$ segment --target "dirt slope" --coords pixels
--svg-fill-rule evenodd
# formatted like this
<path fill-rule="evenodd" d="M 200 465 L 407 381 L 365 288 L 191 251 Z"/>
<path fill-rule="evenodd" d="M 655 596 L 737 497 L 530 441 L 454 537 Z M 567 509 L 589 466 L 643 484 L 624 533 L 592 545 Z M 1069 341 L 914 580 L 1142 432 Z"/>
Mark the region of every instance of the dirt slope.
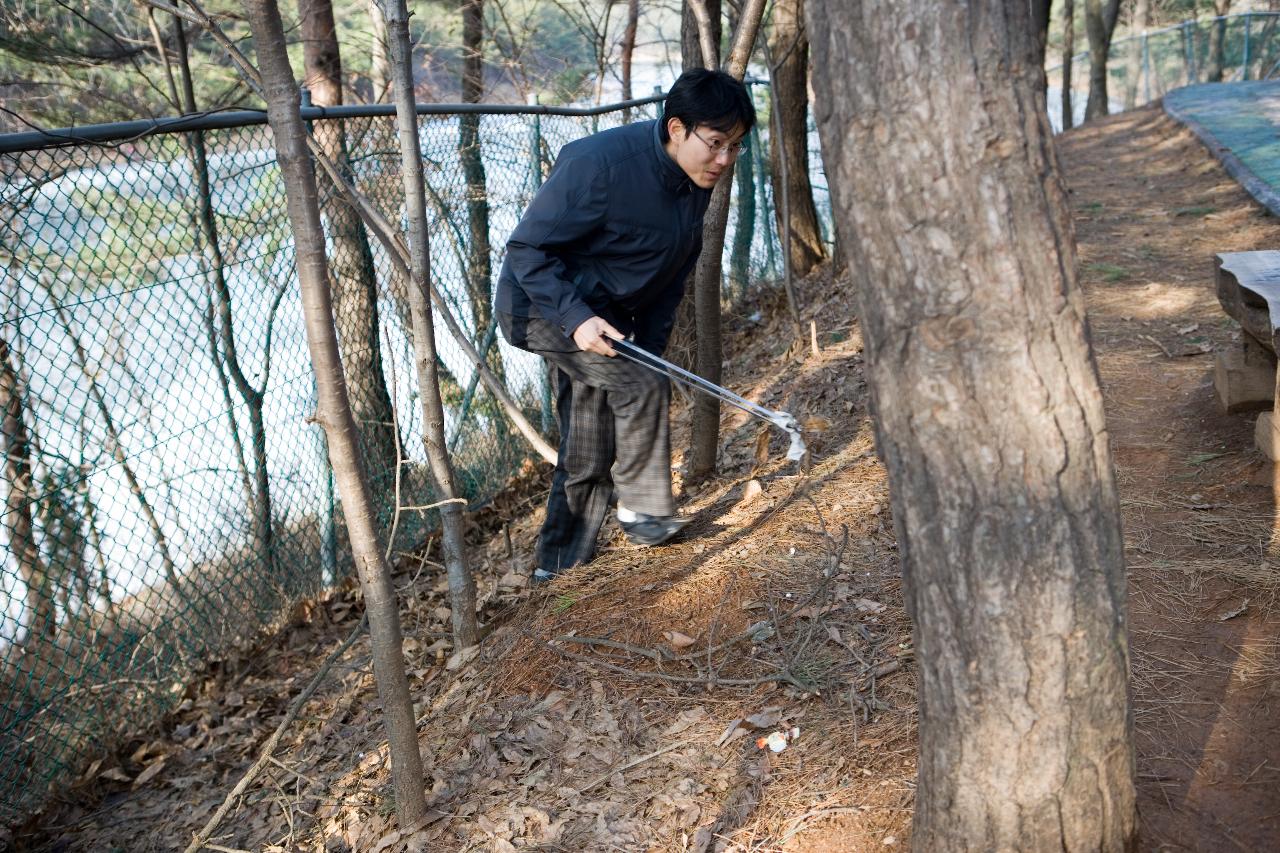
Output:
<path fill-rule="evenodd" d="M 682 497 L 696 524 L 670 547 L 641 551 L 614 537 L 596 563 L 530 595 L 523 582 L 544 493 L 545 472 L 532 468 L 478 520 L 473 536 L 492 633 L 477 660 L 448 672 L 442 585 L 431 547 L 401 557 L 398 575 L 433 814 L 425 827 L 396 829 L 365 637 L 354 641 L 286 732 L 272 764 L 213 837 L 222 850 L 346 850 L 887 850 L 908 846 L 915 763 L 915 715 L 910 630 L 904 616 L 884 475 L 872 448 L 857 326 L 841 283 L 818 276 L 802 285 L 806 319 L 816 319 L 821 353 L 787 357 L 789 333 L 780 304 L 751 304 L 729 321 L 730 385 L 742 394 L 810 419 L 816 440 L 808 472 L 781 461 L 785 440 L 726 414 L 722 478 Z M 1131 580 L 1135 718 L 1146 850 L 1280 849 L 1280 720 L 1275 599 L 1280 573 L 1270 562 L 1274 522 L 1271 469 L 1252 448 L 1250 422 L 1216 413 L 1207 348 L 1230 345 L 1234 332 L 1212 298 L 1212 252 L 1276 246 L 1280 225 L 1261 215 L 1189 135 L 1150 108 L 1069 133 L 1062 141 L 1123 503 Z M 221 802 L 320 663 L 355 626 L 360 609 L 352 589 L 297 611 L 289 627 L 242 659 L 220 663 L 165 726 L 98 768 L 14 841 L 18 848 L 179 850 Z M 797 729 L 800 735 L 778 754 L 755 746 L 758 736 Z"/>

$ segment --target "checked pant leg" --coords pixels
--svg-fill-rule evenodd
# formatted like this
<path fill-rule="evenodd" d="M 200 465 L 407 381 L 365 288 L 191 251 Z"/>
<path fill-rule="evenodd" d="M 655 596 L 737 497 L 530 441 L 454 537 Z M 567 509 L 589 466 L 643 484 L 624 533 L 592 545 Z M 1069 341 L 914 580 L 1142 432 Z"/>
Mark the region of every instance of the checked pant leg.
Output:
<path fill-rule="evenodd" d="M 558 369 L 558 411 L 561 428 L 561 446 L 543 531 L 539 541 L 539 567 L 550 572 L 590 559 L 594 552 L 595 540 L 606 514 L 612 485 L 620 503 L 635 511 L 656 516 L 674 515 L 670 476 L 669 385 L 667 378 L 622 357 L 609 358 L 577 350 L 553 325 L 534 318 L 528 324 L 528 349 L 538 353 Z"/>
<path fill-rule="evenodd" d="M 602 390 L 575 383 L 560 368 L 553 368 L 557 382 L 557 411 L 560 429 L 558 460 L 553 475 L 545 521 L 538 540 L 537 564 L 540 569 L 553 573 L 589 560 L 594 556 L 597 537 L 607 514 L 613 490 L 610 468 L 614 455 L 613 419 Z"/>

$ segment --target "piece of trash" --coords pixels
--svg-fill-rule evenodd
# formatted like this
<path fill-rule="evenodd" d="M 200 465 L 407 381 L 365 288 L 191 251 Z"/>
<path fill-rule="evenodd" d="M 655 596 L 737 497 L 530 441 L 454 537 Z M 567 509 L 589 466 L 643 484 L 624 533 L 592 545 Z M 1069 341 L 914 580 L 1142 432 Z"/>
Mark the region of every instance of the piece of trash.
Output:
<path fill-rule="evenodd" d="M 1249 599 L 1245 598 L 1237 608 L 1224 612 L 1218 616 L 1218 621 L 1227 621 L 1241 615 L 1246 611 Z"/>
<path fill-rule="evenodd" d="M 785 750 L 789 744 L 799 737 L 800 729 L 794 727 L 786 731 L 779 730 L 773 732 L 767 736 L 757 738 L 756 744 L 758 749 L 768 748 L 775 753 L 779 753 Z"/>
<path fill-rule="evenodd" d="M 1176 331 L 1180 334 L 1189 334 L 1198 330 L 1199 328 L 1199 323 L 1193 323 L 1188 325 L 1176 328 Z"/>
<path fill-rule="evenodd" d="M 693 638 L 679 631 L 665 631 L 662 635 L 672 647 L 676 649 L 683 649 L 692 645 L 697 641 Z"/>
<path fill-rule="evenodd" d="M 748 634 L 753 642 L 759 643 L 773 636 L 775 632 L 774 628 L 766 621 L 761 621 L 751 625 L 748 629 Z"/>
<path fill-rule="evenodd" d="M 892 846 L 896 845 L 897 841 L 896 836 L 892 835 L 888 835 L 882 840 L 882 844 L 886 846 Z"/>
<path fill-rule="evenodd" d="M 761 322 L 762 316 L 761 312 L 757 310 L 754 312 L 747 318 L 749 322 L 756 323 Z"/>
<path fill-rule="evenodd" d="M 859 598 L 854 602 L 856 607 L 859 612 L 870 613 L 879 613 L 885 609 L 885 605 L 876 601 L 864 598 Z"/>

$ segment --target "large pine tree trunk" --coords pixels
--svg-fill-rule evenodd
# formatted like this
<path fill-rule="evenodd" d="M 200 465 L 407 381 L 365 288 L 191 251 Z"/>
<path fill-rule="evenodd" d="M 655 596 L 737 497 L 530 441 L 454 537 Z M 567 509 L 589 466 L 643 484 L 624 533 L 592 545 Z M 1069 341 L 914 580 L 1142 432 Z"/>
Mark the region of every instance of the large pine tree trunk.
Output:
<path fill-rule="evenodd" d="M 806 32 L 801 0 L 775 0 L 768 39 L 771 67 L 772 108 L 777 111 L 774 127 L 781 126 L 781 144 L 771 145 L 772 180 L 775 202 L 786 197 L 790 215 L 789 252 L 792 276 L 803 277 L 826 257 L 826 251 L 822 239 L 809 176 L 808 133 L 808 86 L 809 42 Z M 775 203 L 774 208 L 780 234 L 785 234 L 787 212 L 782 204 Z M 782 184 L 784 173 L 787 185 L 784 192 Z M 780 160 L 785 152 L 786 168 Z"/>
<path fill-rule="evenodd" d="M 849 248 L 875 406 L 877 443 L 887 467 L 919 670 L 919 782 L 912 842 L 916 850 L 1122 851 L 1132 849 L 1136 831 L 1120 515 L 1098 381 L 1089 343 L 1068 205 L 1048 125 L 1027 4 L 994 0 L 968 5 L 921 0 L 864 1 L 852 11 L 836 0 L 809 0 L 815 55 L 819 128 L 841 234 Z"/>
<path fill-rule="evenodd" d="M 332 242 L 331 265 L 335 319 L 343 360 L 347 373 L 348 389 L 376 502 L 383 505 L 390 504 L 399 441 L 381 359 L 378 295 L 373 258 L 362 220 L 338 188 L 322 174 L 318 176 L 323 211 L 328 220 Z M 310 90 L 313 103 L 319 106 L 340 106 L 343 102 L 341 60 L 331 0 L 299 0 L 299 10 L 304 51 L 305 84 Z M 351 180 L 346 133 L 342 120 L 321 120 L 314 125 L 314 136 L 324 152 Z"/>
<path fill-rule="evenodd" d="M 286 192 L 287 210 L 295 242 L 296 268 L 301 287 L 303 315 L 317 390 L 316 420 L 325 432 L 369 621 L 375 679 L 389 741 L 396 811 L 402 828 L 417 823 L 426 812 L 421 755 L 418 746 L 415 717 L 406 674 L 395 591 L 376 528 L 368 478 L 360 451 L 357 427 L 351 410 L 335 329 L 317 185 L 299 112 L 299 91 L 289 63 L 277 0 L 245 0 L 244 6 L 252 28 L 280 170 Z"/>

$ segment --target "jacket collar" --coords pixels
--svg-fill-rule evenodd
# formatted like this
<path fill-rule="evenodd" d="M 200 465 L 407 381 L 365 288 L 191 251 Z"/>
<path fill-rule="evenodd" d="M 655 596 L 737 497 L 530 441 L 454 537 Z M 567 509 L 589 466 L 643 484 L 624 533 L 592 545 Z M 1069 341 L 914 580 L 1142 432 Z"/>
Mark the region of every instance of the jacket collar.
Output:
<path fill-rule="evenodd" d="M 660 118 L 653 121 L 653 130 L 652 135 L 654 147 L 654 154 L 661 179 L 664 187 L 673 192 L 679 192 L 694 189 L 694 184 L 685 172 L 671 157 L 665 149 L 659 133 L 659 127 L 662 120 Z"/>

